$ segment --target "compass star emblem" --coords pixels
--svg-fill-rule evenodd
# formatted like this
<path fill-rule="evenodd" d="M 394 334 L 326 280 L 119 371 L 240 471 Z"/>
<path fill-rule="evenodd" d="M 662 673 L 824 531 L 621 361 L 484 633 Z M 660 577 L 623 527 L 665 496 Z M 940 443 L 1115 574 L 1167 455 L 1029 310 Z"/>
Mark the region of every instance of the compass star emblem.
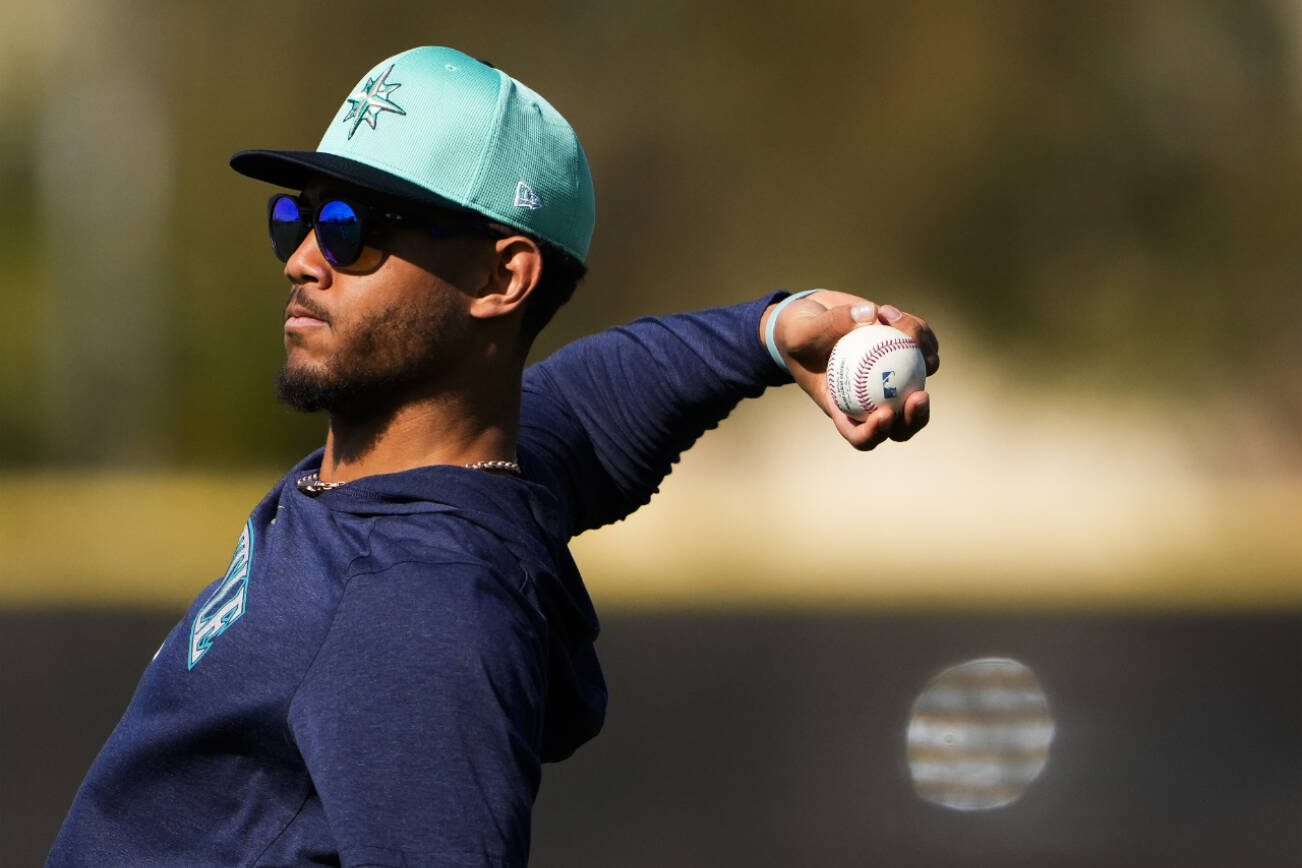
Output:
<path fill-rule="evenodd" d="M 379 78 L 368 78 L 363 87 L 346 101 L 350 106 L 342 122 L 353 122 L 347 138 L 351 139 L 362 123 L 367 123 L 372 129 L 376 129 L 377 119 L 381 112 L 392 112 L 404 116 L 406 111 L 388 98 L 402 84 L 398 83 L 388 83 L 387 79 L 394 68 L 392 64 Z"/>

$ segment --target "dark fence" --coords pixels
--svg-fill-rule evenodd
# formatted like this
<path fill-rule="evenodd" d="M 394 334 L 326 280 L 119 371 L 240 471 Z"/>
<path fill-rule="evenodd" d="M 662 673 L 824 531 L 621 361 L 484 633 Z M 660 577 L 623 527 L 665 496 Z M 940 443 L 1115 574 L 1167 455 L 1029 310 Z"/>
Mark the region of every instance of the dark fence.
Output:
<path fill-rule="evenodd" d="M 547 768 L 536 813 L 533 865 L 546 866 L 856 866 L 862 865 L 1197 866 L 1302 864 L 1302 615 L 1170 617 L 742 614 L 608 617 L 601 647 L 612 691 L 607 731 L 567 763 Z M 0 781 L 0 864 L 20 866 L 40 864 L 84 771 L 130 696 L 135 680 L 173 621 L 173 614 L 56 612 L 0 615 Z M 919 799 L 911 782 L 904 735 L 912 704 L 931 676 L 950 664 L 985 656 L 1011 657 L 1031 668 L 1047 696 L 1056 731 L 1044 772 L 1013 805 L 993 811 L 956 812 Z"/>

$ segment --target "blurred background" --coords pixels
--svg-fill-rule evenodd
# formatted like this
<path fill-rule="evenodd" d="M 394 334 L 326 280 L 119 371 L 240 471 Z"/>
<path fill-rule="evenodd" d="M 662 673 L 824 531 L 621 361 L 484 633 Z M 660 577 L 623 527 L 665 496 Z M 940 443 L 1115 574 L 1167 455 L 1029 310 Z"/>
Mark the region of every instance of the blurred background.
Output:
<path fill-rule="evenodd" d="M 274 402 L 285 282 L 264 234 L 266 187 L 229 171 L 226 159 L 242 147 L 311 148 L 356 80 L 381 58 L 416 44 L 448 44 L 490 61 L 543 93 L 579 130 L 595 175 L 599 211 L 588 280 L 540 341 L 537 353 L 634 316 L 739 302 L 782 288 L 835 287 L 923 314 L 943 341 L 930 427 L 911 442 L 855 454 L 794 387 L 749 403 L 684 457 L 650 508 L 573 544 L 606 625 L 601 647 L 613 696 L 607 731 L 571 761 L 547 770 L 535 818 L 535 865 L 1302 865 L 1302 296 L 1302 5 L 1294 0 L 1085 2 L 514 3 L 452 8 L 424 3 L 168 2 L 153 0 L 0 1 L 0 570 L 0 864 L 40 864 L 87 766 L 126 705 L 141 669 L 195 593 L 223 571 L 248 510 L 294 461 L 321 443 L 324 423 Z M 1017 661 L 1022 729 L 1010 734 L 985 717 L 1008 683 L 928 693 L 946 667 L 990 656 Z M 990 781 L 1021 781 L 1012 801 L 974 809 L 971 795 Z M 1027 737 L 1041 769 L 1010 774 L 996 741 L 1026 760 Z M 938 787 L 965 791 L 962 810 L 934 798 Z M 943 753 L 971 736 L 972 754 Z"/>

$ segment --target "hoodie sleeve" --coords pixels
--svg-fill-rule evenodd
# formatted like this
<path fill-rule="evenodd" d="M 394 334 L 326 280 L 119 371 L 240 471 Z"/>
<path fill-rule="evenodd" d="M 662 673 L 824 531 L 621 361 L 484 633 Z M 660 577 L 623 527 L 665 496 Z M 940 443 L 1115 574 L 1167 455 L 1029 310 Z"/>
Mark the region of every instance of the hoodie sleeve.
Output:
<path fill-rule="evenodd" d="M 567 505 L 571 535 L 622 519 L 648 502 L 683 451 L 706 431 L 718 425 L 742 399 L 759 396 L 769 386 L 792 382 L 773 362 L 759 337 L 759 323 L 767 305 L 784 296 L 785 292 L 740 305 L 639 320 L 572 343 L 525 371 L 520 434 L 521 454 L 529 474 L 548 486 Z"/>
<path fill-rule="evenodd" d="M 352 577 L 343 595 L 329 633 L 290 706 L 290 729 L 318 794 L 343 865 L 524 866 L 528 857 L 531 808 L 538 789 L 546 672 L 546 625 L 519 588 L 480 563 L 401 563 L 379 572 Z"/>

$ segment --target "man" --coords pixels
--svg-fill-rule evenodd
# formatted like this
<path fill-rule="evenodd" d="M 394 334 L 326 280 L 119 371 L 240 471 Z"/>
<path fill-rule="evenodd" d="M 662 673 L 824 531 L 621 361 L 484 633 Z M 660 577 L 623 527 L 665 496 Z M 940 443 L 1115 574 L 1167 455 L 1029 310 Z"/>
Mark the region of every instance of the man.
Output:
<path fill-rule="evenodd" d="M 330 413 L 325 447 L 304 459 L 252 510 L 226 575 L 203 592 L 164 643 L 82 786 L 51 854 L 50 864 L 169 864 L 522 865 L 528 858 L 530 813 L 543 762 L 565 758 L 601 728 L 607 695 L 593 648 L 598 622 L 566 544 L 574 534 L 622 518 L 647 501 L 678 455 L 742 399 L 796 377 L 856 447 L 909 437 L 927 422 L 927 395 L 914 394 L 899 419 L 884 410 L 858 425 L 827 406 L 821 372 L 834 339 L 879 311 L 856 297 L 826 292 L 793 301 L 780 295 L 736 307 L 641 322 L 578 342 L 524 373 L 530 342 L 582 278 L 595 212 L 587 161 L 568 123 L 539 96 L 508 76 L 451 49 L 420 48 L 386 59 L 360 81 L 313 152 L 248 151 L 232 158 L 237 171 L 302 192 L 272 197 L 268 227 L 289 282 L 280 396 L 294 407 Z M 883 316 L 919 337 L 935 370 L 935 338 L 918 319 L 882 307 Z"/>

